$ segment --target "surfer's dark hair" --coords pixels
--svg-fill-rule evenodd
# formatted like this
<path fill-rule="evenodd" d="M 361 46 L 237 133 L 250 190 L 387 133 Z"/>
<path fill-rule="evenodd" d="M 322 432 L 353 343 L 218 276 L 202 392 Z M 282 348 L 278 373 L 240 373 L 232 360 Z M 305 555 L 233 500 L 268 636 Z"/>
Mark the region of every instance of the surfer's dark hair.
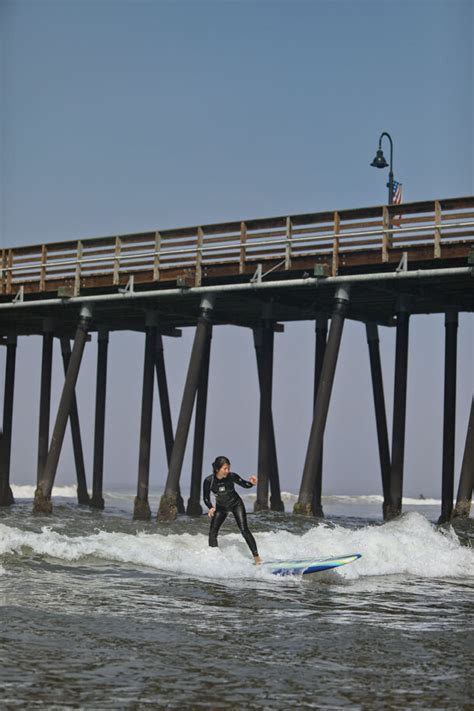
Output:
<path fill-rule="evenodd" d="M 213 473 L 215 474 L 219 471 L 222 466 L 226 464 L 230 466 L 230 460 L 225 456 L 219 456 L 218 455 L 212 464 Z"/>

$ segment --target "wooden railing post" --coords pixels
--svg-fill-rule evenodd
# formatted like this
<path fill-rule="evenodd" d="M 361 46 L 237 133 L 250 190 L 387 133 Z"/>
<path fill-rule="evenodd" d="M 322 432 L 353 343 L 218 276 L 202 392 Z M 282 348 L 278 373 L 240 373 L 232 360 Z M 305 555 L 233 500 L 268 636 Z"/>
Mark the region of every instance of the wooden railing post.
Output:
<path fill-rule="evenodd" d="M 12 291 L 13 271 L 13 260 L 14 262 L 13 254 L 13 250 L 9 248 L 8 253 L 8 259 L 7 264 L 8 268 L 6 280 L 6 293 L 11 295 Z"/>
<path fill-rule="evenodd" d="M 83 243 L 79 240 L 77 243 L 77 260 L 75 272 L 74 296 L 78 296 L 80 294 L 81 282 L 81 272 L 82 268 L 81 261 L 83 254 Z"/>
<path fill-rule="evenodd" d="M 437 259 L 441 258 L 441 225 L 442 215 L 441 206 L 439 201 L 435 201 L 435 225 L 436 225 L 434 233 L 434 258 Z"/>
<path fill-rule="evenodd" d="M 2 249 L 1 272 L 0 282 L 1 288 L 1 294 L 5 293 L 6 285 L 6 276 L 5 269 L 7 265 L 7 254 L 5 249 Z"/>
<path fill-rule="evenodd" d="M 119 236 L 116 236 L 115 243 L 114 265 L 113 276 L 113 285 L 119 285 L 120 260 L 121 246 L 121 240 Z"/>
<path fill-rule="evenodd" d="M 39 291 L 45 291 L 46 283 L 46 275 L 47 253 L 47 248 L 44 243 L 41 247 L 41 261 L 40 276 Z"/>
<path fill-rule="evenodd" d="M 201 266 L 202 260 L 202 253 L 201 248 L 203 244 L 204 233 L 201 227 L 197 227 L 197 240 L 196 261 L 195 282 L 195 286 L 201 286 L 202 278 L 202 270 Z"/>
<path fill-rule="evenodd" d="M 154 256 L 153 279 L 155 281 L 159 281 L 160 275 L 159 269 L 160 265 L 160 257 L 161 239 L 161 235 L 158 230 L 155 234 L 155 252 Z"/>
<path fill-rule="evenodd" d="M 239 269 L 240 274 L 244 273 L 245 265 L 246 251 L 247 231 L 247 227 L 245 222 L 241 222 L 240 239 L 240 246 Z"/>
<path fill-rule="evenodd" d="M 387 206 L 383 206 L 383 229 L 382 252 L 382 262 L 389 262 L 389 250 L 392 246 L 391 225 L 391 221 L 388 208 Z"/>
<path fill-rule="evenodd" d="M 335 211 L 334 214 L 334 231 L 333 244 L 332 267 L 332 276 L 337 276 L 338 272 L 339 264 L 340 233 L 340 217 L 339 212 Z"/>
<path fill-rule="evenodd" d="M 292 239 L 293 227 L 292 222 L 290 217 L 287 217 L 286 222 L 286 235 L 285 258 L 285 269 L 288 270 L 291 268 L 291 243 Z"/>

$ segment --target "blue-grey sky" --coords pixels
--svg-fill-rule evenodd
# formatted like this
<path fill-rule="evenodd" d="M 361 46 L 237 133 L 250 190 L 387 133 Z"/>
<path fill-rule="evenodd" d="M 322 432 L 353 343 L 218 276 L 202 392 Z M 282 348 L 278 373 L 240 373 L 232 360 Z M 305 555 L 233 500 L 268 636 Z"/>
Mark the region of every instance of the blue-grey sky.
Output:
<path fill-rule="evenodd" d="M 394 139 L 394 176 L 403 183 L 405 201 L 467 195 L 473 192 L 472 2 L 465 0 L 352 0 L 201 2 L 134 0 L 0 0 L 1 56 L 1 245 L 5 246 L 88 237 L 238 219 L 380 204 L 386 201 L 386 173 L 370 167 L 381 131 L 389 131 Z M 327 429 L 323 493 L 378 493 L 381 488 L 365 332 L 361 324 L 346 324 Z M 251 332 L 219 326 L 213 336 L 205 468 L 216 454 L 229 453 L 234 469 L 244 474 L 254 472 L 257 460 L 258 390 Z M 440 495 L 444 342 L 443 317 L 415 317 L 411 321 L 405 493 Z M 298 491 L 311 420 L 314 323 L 293 324 L 276 336 L 274 415 L 283 490 Z M 136 483 L 143 348 L 139 335 L 111 334 L 105 484 Z M 19 341 L 12 481 L 32 484 L 35 478 L 41 341 L 33 337 Z M 459 332 L 458 415 L 456 468 L 459 472 L 473 382 L 473 316 L 461 316 Z M 91 467 L 96 339 L 88 345 L 79 383 L 79 403 L 89 474 Z M 164 340 L 174 415 L 176 421 L 193 334 L 188 328 L 181 339 Z M 160 489 L 167 475 L 158 404 L 156 400 L 150 488 Z M 381 335 L 388 417 L 391 424 L 395 332 L 385 328 Z M 68 434 L 57 482 L 73 481 Z M 60 392 L 61 372 L 59 350 L 55 355 L 54 413 Z M 189 455 L 183 471 L 184 481 L 189 479 Z"/>

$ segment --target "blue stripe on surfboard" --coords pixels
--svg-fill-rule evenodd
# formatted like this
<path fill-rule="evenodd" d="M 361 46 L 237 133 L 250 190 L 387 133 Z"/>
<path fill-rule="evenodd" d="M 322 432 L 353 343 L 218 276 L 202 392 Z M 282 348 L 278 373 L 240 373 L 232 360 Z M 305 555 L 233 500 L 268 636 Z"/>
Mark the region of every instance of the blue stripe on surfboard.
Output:
<path fill-rule="evenodd" d="M 309 559 L 282 561 L 266 561 L 262 566 L 269 567 L 272 574 L 281 576 L 290 575 L 307 575 L 313 573 L 335 568 L 353 562 L 361 557 L 361 554 L 352 554 L 348 556 L 329 557 L 316 559 L 313 558 Z"/>

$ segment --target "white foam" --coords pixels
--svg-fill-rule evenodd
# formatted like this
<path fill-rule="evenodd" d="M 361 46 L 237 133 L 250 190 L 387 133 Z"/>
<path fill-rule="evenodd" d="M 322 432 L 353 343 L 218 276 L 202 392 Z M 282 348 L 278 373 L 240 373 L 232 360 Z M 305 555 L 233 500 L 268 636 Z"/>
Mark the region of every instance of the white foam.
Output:
<path fill-rule="evenodd" d="M 303 535 L 282 531 L 255 534 L 262 558 L 269 560 L 346 555 L 352 553 L 361 553 L 363 557 L 355 563 L 337 570 L 339 574 L 348 579 L 370 576 L 403 574 L 421 577 L 474 577 L 474 550 L 461 546 L 454 530 L 438 530 L 419 514 L 413 512 L 385 525 L 365 527 L 357 530 L 323 525 L 315 526 Z M 257 577 L 263 575 L 261 569 L 255 567 L 245 543 L 239 533 L 220 534 L 220 549 L 209 549 L 206 535 L 148 533 L 128 534 L 101 531 L 88 536 L 70 537 L 46 527 L 39 534 L 0 524 L 0 553 L 6 564 L 9 554 L 29 556 L 31 552 L 67 562 L 95 559 L 123 563 L 192 576 L 223 579 Z"/>
<path fill-rule="evenodd" d="M 383 502 L 383 496 L 376 494 L 370 495 L 330 495 L 322 497 L 322 505 L 350 504 L 359 505 L 372 504 L 381 506 Z M 35 486 L 11 484 L 12 492 L 15 500 L 34 498 Z M 77 499 L 77 486 L 73 484 L 53 487 L 52 496 L 57 497 Z M 106 499 L 127 502 L 133 501 L 135 493 L 131 491 L 112 490 L 103 493 Z M 441 500 L 432 498 L 418 498 L 404 497 L 402 503 L 411 506 L 440 506 Z M 287 510 L 291 510 L 299 496 L 291 492 L 284 491 L 280 493 Z M 240 493 L 249 506 L 256 500 L 256 493 Z M 159 498 L 163 491 L 151 492 L 150 499 Z"/>
<path fill-rule="evenodd" d="M 12 484 L 11 487 L 14 499 L 16 500 L 25 499 L 33 499 L 34 497 L 36 487 L 29 485 L 18 485 Z M 77 499 L 77 485 L 65 485 L 63 486 L 54 486 L 52 492 L 52 496 Z"/>
<path fill-rule="evenodd" d="M 359 505 L 377 505 L 381 507 L 383 503 L 383 495 L 372 494 L 370 495 L 332 495 L 322 496 L 322 503 L 323 507 L 326 505 L 348 504 Z M 440 506 L 442 500 L 431 498 L 421 498 L 403 497 L 402 504 L 412 506 Z M 298 499 L 298 495 L 290 492 L 282 491 L 281 495 L 282 500 L 286 507 L 290 511 Z M 256 493 L 246 494 L 248 493 L 241 494 L 242 498 L 250 503 L 256 500 Z"/>

